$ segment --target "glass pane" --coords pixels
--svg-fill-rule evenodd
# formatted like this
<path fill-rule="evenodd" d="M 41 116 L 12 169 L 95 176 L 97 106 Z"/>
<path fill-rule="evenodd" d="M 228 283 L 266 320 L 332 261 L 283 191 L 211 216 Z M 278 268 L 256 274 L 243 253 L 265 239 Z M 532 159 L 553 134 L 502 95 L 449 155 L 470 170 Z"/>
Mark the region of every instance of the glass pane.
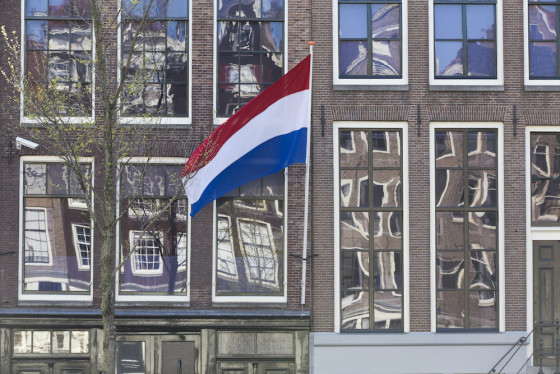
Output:
<path fill-rule="evenodd" d="M 369 294 L 368 291 L 357 291 L 353 292 L 343 292 L 341 302 L 342 315 L 341 328 L 343 330 L 366 330 L 370 328 Z"/>
<path fill-rule="evenodd" d="M 466 8 L 467 32 L 467 39 L 495 39 L 495 18 L 494 14 L 495 10 L 495 5 L 467 5 Z"/>
<path fill-rule="evenodd" d="M 400 48 L 400 41 L 372 41 L 372 49 L 373 67 L 372 74 L 386 76 L 399 75 L 401 67 Z"/>
<path fill-rule="evenodd" d="M 260 54 L 243 54 L 240 58 L 240 62 L 239 79 L 241 83 L 258 83 L 262 82 L 261 73 Z"/>
<path fill-rule="evenodd" d="M 27 51 L 27 76 L 30 81 L 41 81 L 43 82 L 47 80 L 48 56 L 46 51 Z"/>
<path fill-rule="evenodd" d="M 482 131 L 478 132 L 468 132 L 468 166 L 471 168 L 475 167 L 478 168 L 494 168 L 496 164 L 496 154 L 497 144 L 496 133 L 491 131 L 487 132 Z"/>
<path fill-rule="evenodd" d="M 342 290 L 369 289 L 369 275 L 370 261 L 368 252 L 345 251 L 341 253 L 341 284 Z"/>
<path fill-rule="evenodd" d="M 496 278 L 496 271 L 497 253 L 493 251 L 470 251 L 470 259 L 471 263 L 470 270 L 470 290 L 493 290 L 497 289 Z"/>
<path fill-rule="evenodd" d="M 239 0 L 218 0 L 218 18 L 227 17 L 233 17 L 238 15 L 239 5 Z"/>
<path fill-rule="evenodd" d="M 174 51 L 183 52 L 187 51 L 188 29 L 187 22 L 173 21 L 167 21 L 167 51 Z M 177 0 L 173 0 L 176 1 L 181 2 L 183 1 Z"/>
<path fill-rule="evenodd" d="M 186 84 L 175 84 L 171 85 L 168 85 L 167 98 L 167 114 L 170 116 L 184 116 L 188 115 L 187 93 L 188 87 Z"/>
<path fill-rule="evenodd" d="M 465 249 L 464 230 L 464 221 L 462 212 L 436 212 L 436 248 L 441 249 Z"/>
<path fill-rule="evenodd" d="M 436 206 L 439 207 L 464 207 L 465 202 L 464 199 L 464 174 L 463 170 L 443 169 L 436 169 L 435 176 L 435 184 Z"/>
<path fill-rule="evenodd" d="M 464 313 L 465 315 L 465 295 L 463 291 L 437 291 L 437 328 L 465 328 Z"/>
<path fill-rule="evenodd" d="M 495 170 L 473 170 L 471 169 L 468 174 L 469 202 L 469 207 L 497 207 L 497 183 Z"/>
<path fill-rule="evenodd" d="M 218 115 L 225 116 L 229 116 L 235 112 L 239 107 L 239 86 L 235 84 L 226 85 L 222 84 L 218 86 Z"/>
<path fill-rule="evenodd" d="M 187 55 L 184 53 L 167 53 L 166 58 L 167 58 L 166 83 L 174 82 L 179 83 L 183 82 L 187 82 L 188 78 L 187 59 Z"/>
<path fill-rule="evenodd" d="M 283 55 L 279 53 L 268 53 L 261 55 L 262 63 L 262 81 L 265 83 L 272 83 L 279 79 L 283 74 Z"/>
<path fill-rule="evenodd" d="M 402 206 L 401 195 L 402 195 L 401 170 L 381 169 L 383 170 L 374 170 L 373 175 L 373 190 L 372 203 L 374 207 L 398 207 Z"/>
<path fill-rule="evenodd" d="M 369 207 L 369 179 L 367 170 L 341 170 L 340 191 L 341 206 L 346 207 Z"/>
<path fill-rule="evenodd" d="M 556 6 L 532 5 L 529 8 L 529 36 L 530 40 L 556 40 L 557 36 L 556 25 Z"/>
<path fill-rule="evenodd" d="M 145 26 L 144 37 L 145 35 L 144 44 L 144 49 L 148 51 L 164 51 L 166 48 L 166 39 L 167 23 L 162 21 L 149 21 L 151 22 L 146 22 Z"/>
<path fill-rule="evenodd" d="M 70 53 L 49 53 L 49 72 L 48 76 L 50 80 L 61 82 L 68 82 L 70 79 Z"/>
<path fill-rule="evenodd" d="M 89 353 L 89 331 L 72 331 L 71 336 L 71 353 Z"/>
<path fill-rule="evenodd" d="M 551 77 L 558 76 L 557 65 L 557 42 L 529 42 L 530 66 L 530 76 L 534 76 Z"/>
<path fill-rule="evenodd" d="M 366 212 L 341 212 L 340 232 L 341 248 L 343 250 L 369 250 L 369 214 Z"/>
<path fill-rule="evenodd" d="M 14 331 L 14 354 L 21 353 L 31 353 L 32 345 L 31 331 Z"/>
<path fill-rule="evenodd" d="M 70 0 L 50 0 L 49 3 L 49 15 L 52 16 L 68 16 L 70 13 Z"/>
<path fill-rule="evenodd" d="M 477 328 L 491 328 L 498 329 L 497 320 L 497 314 L 496 291 L 489 291 L 481 290 L 479 291 L 469 292 L 470 310 L 470 316 L 469 320 L 470 324 L 470 328 L 474 329 Z"/>
<path fill-rule="evenodd" d="M 262 18 L 283 18 L 284 4 L 284 0 L 262 0 L 263 11 Z"/>
<path fill-rule="evenodd" d="M 556 133 L 531 133 L 531 160 L 532 164 L 531 177 L 534 180 L 540 178 L 546 178 L 550 177 L 557 178 L 560 174 L 560 134 Z"/>
<path fill-rule="evenodd" d="M 391 290 L 402 289 L 402 279 L 403 275 L 402 268 L 402 252 L 389 251 L 377 252 L 374 253 L 374 286 L 376 290 Z"/>
<path fill-rule="evenodd" d="M 340 21 L 339 30 L 339 34 L 340 38 L 358 38 L 363 39 L 367 38 L 367 4 L 341 4 L 339 7 L 339 17 Z"/>
<path fill-rule="evenodd" d="M 246 183 L 239 188 L 239 196 L 244 197 L 261 197 L 262 195 L 262 181 L 261 179 L 257 179 Z"/>
<path fill-rule="evenodd" d="M 379 330 L 394 330 L 392 329 L 401 330 L 402 328 L 402 293 L 394 291 L 387 291 L 383 292 L 374 292 L 374 316 L 375 324 L 374 329 Z"/>
<path fill-rule="evenodd" d="M 262 178 L 263 184 L 263 189 L 262 193 L 263 197 L 283 197 L 284 193 L 284 170 L 279 171 L 279 172 L 266 176 Z"/>
<path fill-rule="evenodd" d="M 143 7 L 144 3 L 144 1 L 132 0 L 123 0 L 123 12 L 125 17 L 142 17 L 144 11 Z"/>
<path fill-rule="evenodd" d="M 559 206 L 560 186 L 559 181 L 541 180 L 532 183 L 531 189 L 532 193 L 531 202 L 532 200 L 532 223 L 541 223 L 545 222 L 556 223 L 560 222 L 560 210 Z"/>
<path fill-rule="evenodd" d="M 240 51 L 260 51 L 260 37 L 261 33 L 260 28 L 260 22 L 246 22 L 240 23 L 239 30 L 239 41 L 238 46 Z"/>
<path fill-rule="evenodd" d="M 340 131 L 340 166 L 343 167 L 368 167 L 368 145 L 367 132 L 363 131 Z"/>
<path fill-rule="evenodd" d="M 134 342 L 117 342 L 116 357 L 117 374 L 142 374 L 146 373 L 145 360 L 145 342 L 138 341 Z"/>
<path fill-rule="evenodd" d="M 436 64 L 435 69 L 438 76 L 463 76 L 463 59 L 462 42 L 445 42 L 441 41 L 439 42 L 435 42 Z"/>
<path fill-rule="evenodd" d="M 47 188 L 47 168 L 45 164 L 29 164 L 25 163 L 24 166 L 24 192 L 26 195 L 33 194 L 46 194 Z"/>
<path fill-rule="evenodd" d="M 240 1 L 240 12 L 239 16 L 241 17 L 254 18 L 260 18 L 261 16 L 261 0 L 242 0 L 244 1 Z"/>
<path fill-rule="evenodd" d="M 372 136 L 373 162 L 373 167 L 389 168 L 390 167 L 399 167 L 401 162 L 401 146 L 400 133 L 393 131 L 373 131 Z"/>
<path fill-rule="evenodd" d="M 400 36 L 400 4 L 371 4 L 372 12 L 372 38 L 383 38 L 398 39 Z"/>
<path fill-rule="evenodd" d="M 374 213 L 374 249 L 402 249 L 402 233 L 401 229 L 402 225 L 402 214 L 399 212 L 380 212 L 378 213 Z"/>
<path fill-rule="evenodd" d="M 47 45 L 48 21 L 26 21 L 26 36 L 27 40 L 26 47 L 28 50 L 35 49 L 46 49 Z"/>
<path fill-rule="evenodd" d="M 468 73 L 469 76 L 496 76 L 495 42 L 467 42 L 467 51 Z"/>
<path fill-rule="evenodd" d="M 493 212 L 469 212 L 469 245 L 471 249 L 488 249 L 495 250 L 497 247 L 497 213 Z"/>
<path fill-rule="evenodd" d="M 69 23 L 65 21 L 49 21 L 49 50 L 70 50 L 70 34 Z"/>
<path fill-rule="evenodd" d="M 238 83 L 240 75 L 239 56 L 234 54 L 226 53 L 222 53 L 219 55 L 218 70 L 218 79 L 220 82 L 231 83 Z"/>
<path fill-rule="evenodd" d="M 442 252 L 438 251 L 436 261 L 436 275 L 437 289 L 444 289 L 459 290 L 463 288 L 464 284 L 465 269 L 464 268 L 464 252 Z"/>
<path fill-rule="evenodd" d="M 72 22 L 71 45 L 71 49 L 76 51 L 80 51 L 84 50 L 87 51 L 91 50 L 91 29 L 89 24 L 85 22 Z"/>
<path fill-rule="evenodd" d="M 284 47 L 283 42 L 283 23 L 279 22 L 262 22 L 262 51 L 283 51 Z"/>
<path fill-rule="evenodd" d="M 27 10 L 26 15 L 29 16 L 39 17 L 40 16 L 47 16 L 48 14 L 48 2 L 43 0 L 27 0 Z"/>
<path fill-rule="evenodd" d="M 435 146 L 436 160 L 436 167 L 446 167 L 448 168 L 463 167 L 463 132 L 444 131 L 442 132 L 436 132 Z"/>
<path fill-rule="evenodd" d="M 367 46 L 366 41 L 340 41 L 340 69 L 339 73 L 342 75 L 368 75 Z"/>
<path fill-rule="evenodd" d="M 52 341 L 53 347 L 52 352 L 55 353 L 69 353 L 70 351 L 70 332 L 68 331 L 54 331 L 53 334 L 53 343 Z"/>
<path fill-rule="evenodd" d="M 164 94 L 161 85 L 157 84 L 155 85 L 146 85 L 145 90 L 144 96 L 144 100 L 145 110 L 147 114 L 156 115 L 165 115 L 166 111 L 166 106 Z"/>
<path fill-rule="evenodd" d="M 74 51 L 71 55 L 70 76 L 70 80 L 73 82 L 91 82 L 92 78 L 91 73 L 91 62 L 88 55 L 84 53 L 74 53 Z"/>
<path fill-rule="evenodd" d="M 435 5 L 434 9 L 435 39 L 462 39 L 462 5 Z"/>
<path fill-rule="evenodd" d="M 188 17 L 188 0 L 170 0 L 168 1 L 167 10 L 167 15 L 168 17 L 179 18 L 184 18 Z"/>
<path fill-rule="evenodd" d="M 230 22 L 218 22 L 218 51 L 238 51 L 238 22 L 228 21 Z"/>
<path fill-rule="evenodd" d="M 50 331 L 33 331 L 33 353 L 51 353 L 51 335 Z"/>

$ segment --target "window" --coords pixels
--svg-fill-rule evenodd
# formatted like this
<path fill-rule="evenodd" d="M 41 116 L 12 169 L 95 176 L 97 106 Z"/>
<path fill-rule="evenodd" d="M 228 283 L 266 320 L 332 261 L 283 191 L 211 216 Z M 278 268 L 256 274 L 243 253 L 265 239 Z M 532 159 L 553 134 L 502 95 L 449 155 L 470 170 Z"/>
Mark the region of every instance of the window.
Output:
<path fill-rule="evenodd" d="M 123 301 L 145 299 L 149 296 L 161 301 L 184 300 L 188 297 L 188 208 L 187 201 L 182 192 L 176 201 L 169 205 L 172 198 L 178 191 L 182 191 L 181 173 L 182 165 L 170 164 L 157 165 L 149 164 L 131 164 L 122 166 L 121 193 L 122 197 L 121 210 L 125 212 L 120 224 L 121 259 L 128 257 L 120 273 L 118 299 Z"/>
<path fill-rule="evenodd" d="M 187 0 L 144 1 L 124 0 L 123 24 L 121 28 L 121 67 L 122 77 L 125 81 L 125 90 L 122 111 L 123 116 L 189 117 L 189 4 Z M 139 31 L 141 20 L 146 13 L 148 18 Z M 130 68 L 126 70 L 126 63 L 130 59 Z"/>
<path fill-rule="evenodd" d="M 52 294 L 69 295 L 90 295 L 91 270 L 91 219 L 88 211 L 71 205 L 71 200 L 85 199 L 77 181 L 77 177 L 67 165 L 59 162 L 44 162 L 45 157 L 36 158 L 28 157 L 22 160 L 23 192 L 23 201 L 22 228 L 23 238 L 21 299 L 35 300 L 37 295 L 48 295 L 51 300 Z M 91 164 L 81 164 L 81 173 L 87 179 L 91 173 Z"/>
<path fill-rule="evenodd" d="M 61 354 L 65 353 L 74 354 L 85 354 L 89 353 L 90 344 L 89 339 L 89 331 L 84 331 L 42 330 L 15 330 L 13 333 L 13 350 L 14 356 L 21 354 L 41 354 L 45 355 L 52 354 Z"/>
<path fill-rule="evenodd" d="M 92 41 L 89 1 L 83 0 L 67 0 L 63 1 L 49 0 L 30 0 L 25 2 L 25 21 L 23 26 L 25 38 L 25 55 L 24 68 L 26 75 L 25 87 L 26 89 L 23 115 L 27 117 L 40 116 L 44 115 L 43 106 L 47 107 L 51 114 L 54 107 L 59 116 L 74 117 L 92 116 L 92 72 L 91 57 Z"/>
<path fill-rule="evenodd" d="M 285 259 L 284 170 L 238 187 L 216 201 L 217 222 L 216 245 L 216 287 L 215 291 L 216 301 L 229 301 L 227 297 L 260 296 L 285 297 Z M 259 298 L 253 301 L 261 301 L 266 300 Z"/>
<path fill-rule="evenodd" d="M 339 241 L 339 309 L 341 331 L 404 331 L 404 255 L 405 251 L 404 224 L 404 185 L 403 128 L 379 128 L 368 129 L 340 128 L 338 134 L 339 193 L 337 206 Z"/>
<path fill-rule="evenodd" d="M 216 108 L 218 117 L 229 117 L 283 75 L 285 58 L 284 53 L 285 43 L 284 38 L 285 32 L 284 28 L 285 8 L 284 0 L 227 0 L 229 1 L 217 0 L 217 103 Z"/>
<path fill-rule="evenodd" d="M 433 21 L 430 32 L 433 36 L 433 45 L 431 46 L 432 58 L 431 64 L 432 74 L 431 84 L 484 85 L 503 84 L 502 74 L 501 37 L 501 0 L 482 0 L 478 1 L 462 0 L 452 2 L 441 0 L 431 0 Z"/>
<path fill-rule="evenodd" d="M 531 221 L 532 225 L 558 225 L 560 221 L 560 208 L 559 204 L 560 192 L 560 134 L 549 132 L 531 132 L 530 136 L 531 178 Z"/>
<path fill-rule="evenodd" d="M 526 43 L 528 43 L 528 73 L 528 78 L 533 81 L 544 80 L 543 84 L 555 84 L 549 80 L 555 80 L 560 79 L 559 59 L 558 56 L 559 51 L 558 47 L 560 40 L 557 35 L 558 25 L 558 10 L 560 6 L 560 2 L 555 0 L 528 0 L 528 5 L 526 5 L 528 13 L 528 28 L 526 38 Z M 531 83 L 526 80 L 526 84 Z"/>
<path fill-rule="evenodd" d="M 499 168 L 501 157 L 498 153 L 498 131 L 492 128 L 482 129 L 438 128 L 435 132 L 435 177 L 434 184 L 435 200 L 435 238 L 436 298 L 435 303 L 437 331 L 456 330 L 499 329 L 498 288 L 498 269 L 501 228 L 499 224 L 500 217 Z"/>
<path fill-rule="evenodd" d="M 402 9 L 406 10 L 406 0 L 385 1 L 381 0 L 338 0 L 338 44 L 336 49 L 338 53 L 338 68 L 336 78 L 343 79 L 358 79 L 363 78 L 370 79 L 369 84 L 373 84 L 370 78 L 381 79 L 399 79 L 403 77 L 403 48 L 407 47 L 403 40 L 403 36 L 406 25 L 403 21 L 406 17 Z M 395 81 L 391 83 L 399 83 Z"/>

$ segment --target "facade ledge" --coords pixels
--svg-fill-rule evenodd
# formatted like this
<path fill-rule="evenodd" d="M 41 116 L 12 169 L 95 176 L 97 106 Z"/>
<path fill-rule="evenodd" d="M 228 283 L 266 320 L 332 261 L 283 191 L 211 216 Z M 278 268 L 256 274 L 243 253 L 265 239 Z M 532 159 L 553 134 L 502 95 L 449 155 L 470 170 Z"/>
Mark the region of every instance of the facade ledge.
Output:
<path fill-rule="evenodd" d="M 549 91 L 553 92 L 560 91 L 560 82 L 556 82 L 558 83 L 554 85 L 543 85 L 539 84 L 531 85 L 525 84 L 524 88 L 526 92 L 527 91 Z"/>
<path fill-rule="evenodd" d="M 366 85 L 360 84 L 344 83 L 346 84 L 333 84 L 333 90 L 336 91 L 409 91 L 409 84 L 375 84 L 371 83 Z"/>
<path fill-rule="evenodd" d="M 436 85 L 430 84 L 429 89 L 432 91 L 505 91 L 504 85 L 464 85 L 458 84 L 440 85 Z"/>

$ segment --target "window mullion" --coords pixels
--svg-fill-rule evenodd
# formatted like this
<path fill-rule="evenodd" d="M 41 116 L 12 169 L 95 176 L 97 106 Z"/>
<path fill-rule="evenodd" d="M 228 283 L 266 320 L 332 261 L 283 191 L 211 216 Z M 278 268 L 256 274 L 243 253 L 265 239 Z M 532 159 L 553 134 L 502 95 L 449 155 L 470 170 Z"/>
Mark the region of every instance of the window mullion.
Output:
<path fill-rule="evenodd" d="M 464 303 L 465 314 L 464 319 L 464 329 L 470 329 L 470 315 L 469 292 L 469 287 L 468 282 L 470 271 L 470 256 L 469 245 L 470 241 L 469 234 L 469 217 L 470 211 L 469 207 L 470 203 L 468 177 L 469 170 L 468 165 L 468 138 L 469 132 L 464 130 L 463 133 L 463 163 L 464 173 L 463 177 L 464 193 L 464 207 L 463 211 L 464 227 L 464 272 L 463 281 Z"/>
<path fill-rule="evenodd" d="M 462 4 L 462 31 L 463 35 L 462 40 L 463 49 L 462 53 L 463 63 L 463 76 L 466 77 L 468 76 L 468 55 L 467 50 L 468 44 L 467 25 L 467 21 L 466 17 L 467 15 L 466 8 L 466 4 Z"/>
<path fill-rule="evenodd" d="M 373 17 L 371 4 L 367 4 L 366 20 L 367 30 L 367 45 L 366 47 L 367 53 L 366 55 L 368 60 L 367 62 L 368 76 L 373 76 L 373 52 L 372 23 L 372 17 Z"/>

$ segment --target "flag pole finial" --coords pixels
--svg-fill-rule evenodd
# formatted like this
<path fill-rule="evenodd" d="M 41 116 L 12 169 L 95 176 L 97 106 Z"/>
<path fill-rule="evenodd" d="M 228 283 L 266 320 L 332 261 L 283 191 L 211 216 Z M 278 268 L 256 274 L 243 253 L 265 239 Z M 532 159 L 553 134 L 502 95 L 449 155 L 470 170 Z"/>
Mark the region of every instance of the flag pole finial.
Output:
<path fill-rule="evenodd" d="M 314 41 L 310 41 L 307 43 L 311 46 L 314 46 L 315 44 L 315 42 Z"/>

